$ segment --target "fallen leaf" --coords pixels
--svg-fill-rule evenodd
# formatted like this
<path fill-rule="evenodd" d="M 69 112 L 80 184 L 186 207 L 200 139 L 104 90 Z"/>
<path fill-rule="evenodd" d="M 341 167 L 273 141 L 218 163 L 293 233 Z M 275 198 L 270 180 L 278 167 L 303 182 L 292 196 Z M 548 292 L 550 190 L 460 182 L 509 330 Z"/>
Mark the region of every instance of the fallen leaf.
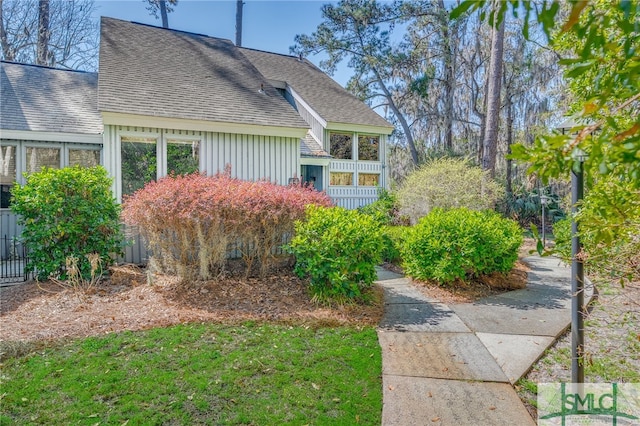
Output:
<path fill-rule="evenodd" d="M 393 391 L 395 388 L 394 386 L 390 385 L 388 386 L 389 390 Z"/>
<path fill-rule="evenodd" d="M 496 410 L 496 407 L 495 406 L 491 406 L 490 405 L 489 410 Z"/>
<path fill-rule="evenodd" d="M 427 395 L 429 398 L 433 397 L 432 392 L 429 391 Z"/>
<path fill-rule="evenodd" d="M 314 383 L 311 383 L 312 387 L 316 390 L 319 390 L 320 388 L 320 386 Z"/>
<path fill-rule="evenodd" d="M 435 417 L 431 419 L 431 422 L 436 422 L 440 421 L 440 417 Z"/>

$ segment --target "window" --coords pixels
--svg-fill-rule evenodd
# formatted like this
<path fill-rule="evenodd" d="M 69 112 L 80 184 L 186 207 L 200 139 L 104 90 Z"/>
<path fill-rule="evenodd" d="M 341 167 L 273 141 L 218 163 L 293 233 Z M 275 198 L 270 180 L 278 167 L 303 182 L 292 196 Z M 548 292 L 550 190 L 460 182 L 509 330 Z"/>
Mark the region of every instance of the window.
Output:
<path fill-rule="evenodd" d="M 330 133 L 330 155 L 337 159 L 353 159 L 352 150 L 353 150 L 352 135 L 350 134 Z"/>
<path fill-rule="evenodd" d="M 61 158 L 61 148 L 52 148 L 26 147 L 26 169 L 27 173 L 32 173 L 40 171 L 43 167 L 56 168 L 60 168 Z"/>
<path fill-rule="evenodd" d="M 353 174 L 346 172 L 330 172 L 330 185 L 343 186 L 349 186 L 353 185 Z"/>
<path fill-rule="evenodd" d="M 378 186 L 379 184 L 379 180 L 380 176 L 379 174 L 363 173 L 359 173 L 358 176 L 358 185 L 361 186 Z"/>
<path fill-rule="evenodd" d="M 379 161 L 379 136 L 363 135 L 359 135 L 358 140 L 358 159 L 360 160 Z"/>
<path fill-rule="evenodd" d="M 167 173 L 170 175 L 182 175 L 197 172 L 199 171 L 199 157 L 200 141 L 175 140 L 167 140 Z"/>
<path fill-rule="evenodd" d="M 11 189 L 16 180 L 16 151 L 17 147 L 13 145 L 0 146 L 0 208 L 8 208 L 10 204 Z"/>
<path fill-rule="evenodd" d="M 131 194 L 141 188 L 148 182 L 153 181 L 157 179 L 157 166 L 156 139 L 145 137 L 121 137 L 121 161 L 122 183 L 122 194 L 125 195 Z"/>
<path fill-rule="evenodd" d="M 74 166 L 78 165 L 84 167 L 92 167 L 100 165 L 100 150 L 76 149 L 69 149 L 69 156 L 68 160 L 69 166 Z"/>

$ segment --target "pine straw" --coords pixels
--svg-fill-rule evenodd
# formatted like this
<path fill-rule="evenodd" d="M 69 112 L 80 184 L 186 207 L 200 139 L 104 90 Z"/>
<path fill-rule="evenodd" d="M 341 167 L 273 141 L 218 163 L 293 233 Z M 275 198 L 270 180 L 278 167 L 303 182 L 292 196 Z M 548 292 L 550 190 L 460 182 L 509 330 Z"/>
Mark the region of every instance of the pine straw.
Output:
<path fill-rule="evenodd" d="M 102 282 L 89 294 L 79 295 L 71 290 L 62 288 L 50 282 L 44 283 L 31 282 L 0 289 L 0 343 L 50 341 L 66 338 L 78 338 L 128 330 L 139 330 L 190 322 L 239 323 L 250 320 L 305 325 L 314 327 L 346 325 L 361 326 L 376 326 L 383 315 L 383 293 L 377 286 L 372 289 L 372 303 L 368 305 L 351 305 L 328 307 L 312 303 L 304 281 L 289 274 L 280 274 L 261 279 L 220 278 L 212 281 L 184 284 L 169 276 L 147 276 L 146 271 L 132 267 L 125 267 L 115 272 L 112 279 Z"/>

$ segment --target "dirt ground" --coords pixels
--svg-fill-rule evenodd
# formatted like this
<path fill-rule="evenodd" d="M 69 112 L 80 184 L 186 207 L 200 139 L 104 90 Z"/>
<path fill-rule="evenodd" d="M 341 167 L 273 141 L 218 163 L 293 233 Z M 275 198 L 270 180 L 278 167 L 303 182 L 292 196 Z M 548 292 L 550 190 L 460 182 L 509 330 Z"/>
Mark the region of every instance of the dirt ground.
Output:
<path fill-rule="evenodd" d="M 342 324 L 363 325 L 377 325 L 382 317 L 381 289 L 373 290 L 374 302 L 368 306 L 325 307 L 312 302 L 303 281 L 290 274 L 281 274 L 263 279 L 224 278 L 211 281 L 182 285 L 172 277 L 155 276 L 148 282 L 144 271 L 133 268 L 123 268 L 108 280 L 101 283 L 85 294 L 76 292 L 51 282 L 41 283 L 32 282 L 0 288 L 0 342 L 17 342 L 49 341 L 64 338 L 92 336 L 124 330 L 138 330 L 189 322 L 222 322 L 229 323 L 258 320 L 334 325 Z"/>

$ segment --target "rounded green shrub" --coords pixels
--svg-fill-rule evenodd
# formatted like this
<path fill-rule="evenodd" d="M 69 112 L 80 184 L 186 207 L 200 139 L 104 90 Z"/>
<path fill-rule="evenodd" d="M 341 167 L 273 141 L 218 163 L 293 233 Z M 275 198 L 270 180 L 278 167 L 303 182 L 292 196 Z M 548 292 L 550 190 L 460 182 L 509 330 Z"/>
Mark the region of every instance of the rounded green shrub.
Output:
<path fill-rule="evenodd" d="M 91 279 L 92 267 L 88 255 L 98 254 L 103 267 L 110 265 L 117 256 L 122 254 L 124 242 L 119 219 L 120 208 L 111 192 L 111 181 L 105 169 L 99 166 L 91 168 L 84 168 L 77 166 L 60 169 L 45 168 L 41 171 L 28 175 L 25 186 L 15 185 L 12 191 L 12 211 L 19 215 L 19 223 L 23 226 L 22 237 L 29 251 L 27 272 L 35 272 L 38 279 L 43 280 L 53 277 L 65 280 L 67 259 L 77 258 L 79 274 L 85 279 Z"/>
<path fill-rule="evenodd" d="M 403 226 L 384 226 L 382 229 L 383 247 L 381 256 L 383 261 L 397 264 L 401 262 L 401 247 L 406 237 L 407 232 L 410 228 Z"/>
<path fill-rule="evenodd" d="M 400 206 L 400 213 L 409 217 L 412 223 L 416 223 L 422 217 L 426 215 L 433 209 L 437 208 L 448 209 L 464 207 L 475 210 L 492 209 L 504 191 L 502 187 L 491 178 L 487 172 L 463 159 L 444 157 L 430 161 L 408 176 L 399 189 L 397 195 Z"/>
<path fill-rule="evenodd" d="M 296 222 L 295 235 L 289 245 L 290 252 L 294 254 L 296 259 L 295 271 L 301 277 L 309 277 L 311 291 L 315 299 L 323 302 L 336 301 L 340 303 L 350 300 L 362 298 L 364 289 L 371 286 L 377 277 L 375 266 L 379 263 L 382 246 L 382 237 L 379 225 L 374 218 L 357 211 L 336 207 L 307 206 L 306 220 Z"/>
<path fill-rule="evenodd" d="M 434 209 L 407 233 L 405 242 L 402 246 L 401 252 L 405 274 L 417 279 L 434 280 L 442 284 L 449 283 L 457 279 L 465 279 L 494 272 L 508 272 L 514 265 L 518 258 L 518 251 L 523 241 L 523 232 L 516 222 L 504 218 L 492 211 L 479 211 L 459 208 L 450 210 Z"/>

